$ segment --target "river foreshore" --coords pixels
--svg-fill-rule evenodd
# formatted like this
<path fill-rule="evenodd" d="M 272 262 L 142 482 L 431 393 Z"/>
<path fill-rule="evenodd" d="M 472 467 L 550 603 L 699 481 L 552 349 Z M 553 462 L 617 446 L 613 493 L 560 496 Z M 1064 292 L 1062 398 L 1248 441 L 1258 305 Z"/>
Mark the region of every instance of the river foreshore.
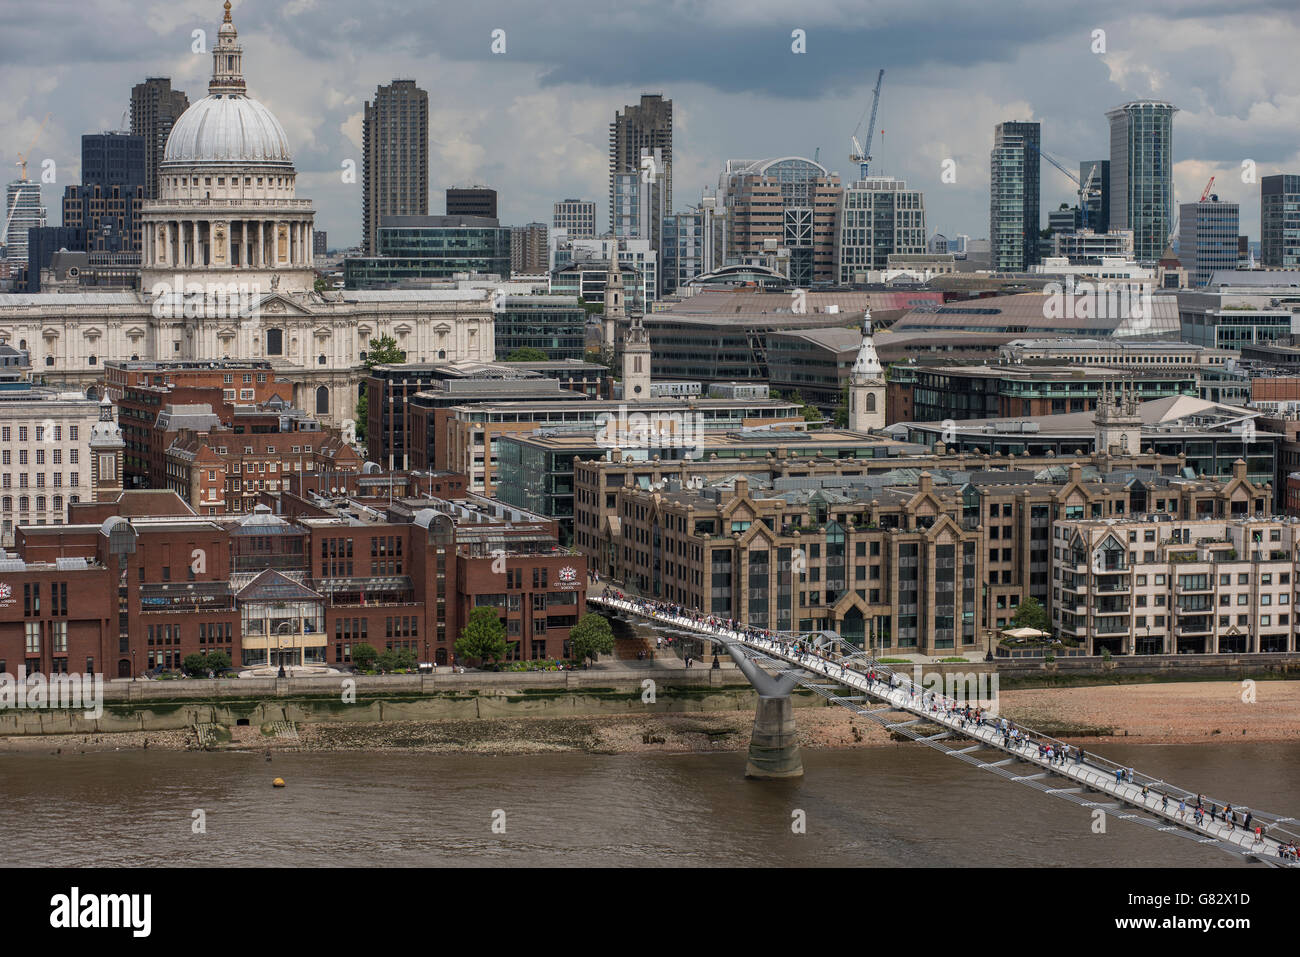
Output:
<path fill-rule="evenodd" d="M 356 751 L 521 754 L 573 751 L 592 753 L 700 753 L 741 750 L 748 745 L 753 714 L 742 711 L 728 711 L 456 720 L 303 723 L 288 737 L 264 732 L 259 727 L 239 728 L 225 747 L 243 750 Z M 1300 738 L 1300 681 L 1272 681 L 1246 685 L 1236 682 L 1202 682 L 1135 684 L 1054 689 L 1020 689 L 1001 692 L 1001 714 L 1042 732 L 1100 747 L 1106 739 L 1122 738 L 1128 743 L 1202 743 L 1215 740 L 1286 741 Z M 144 749 L 185 750 L 199 747 L 192 729 L 0 737 L 0 752 L 66 753 Z M 885 747 L 898 744 L 881 725 L 836 707 L 803 707 L 795 714 L 801 748 Z"/>

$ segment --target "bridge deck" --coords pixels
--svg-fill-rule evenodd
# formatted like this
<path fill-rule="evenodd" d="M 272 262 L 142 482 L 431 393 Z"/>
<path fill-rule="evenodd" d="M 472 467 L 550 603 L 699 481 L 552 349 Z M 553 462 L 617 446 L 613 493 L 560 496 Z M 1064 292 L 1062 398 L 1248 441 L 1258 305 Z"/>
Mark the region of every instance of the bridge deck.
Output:
<path fill-rule="evenodd" d="M 1114 816 L 1166 832 L 1171 832 L 1273 865 L 1300 866 L 1280 853 L 1282 847 L 1300 841 L 1300 837 L 1283 826 L 1293 820 L 1233 803 L 1238 812 L 1250 811 L 1266 833 L 1258 840 L 1253 830 L 1205 817 L 1199 826 L 1194 819 L 1195 793 L 1133 771 L 1131 781 L 1116 774 L 1123 767 L 1091 753 L 1051 761 L 1039 755 L 1038 743 L 1050 744 L 1060 752 L 1065 743 L 1009 722 L 1025 736 L 1018 741 L 1005 737 L 997 723 L 979 724 L 952 710 L 962 703 L 916 685 L 911 678 L 878 663 L 867 654 L 801 651 L 794 647 L 793 637 L 732 630 L 715 621 L 667 611 L 659 602 L 588 594 L 588 604 L 696 633 L 799 679 L 800 684 L 835 703 L 909 737 L 986 770 L 1088 808 L 1133 809 Z M 957 735 L 976 742 L 974 746 L 951 747 L 943 740 Z M 943 734 L 925 734 L 912 727 L 925 722 L 945 729 Z M 977 755 L 986 749 L 1011 755 L 993 762 Z M 864 695 L 890 707 L 869 709 L 858 705 Z M 1012 768 L 1018 761 L 1035 767 L 1028 775 Z M 861 694 L 846 697 L 831 689 L 846 686 Z M 1120 802 L 1093 800 L 1087 790 L 1114 798 Z M 1069 780 L 1075 787 L 1059 787 L 1051 776 Z M 913 716 L 901 721 L 888 717 L 901 712 Z M 1189 803 L 1184 813 L 1178 814 L 1179 800 Z M 1227 802 L 1213 801 L 1221 810 Z"/>

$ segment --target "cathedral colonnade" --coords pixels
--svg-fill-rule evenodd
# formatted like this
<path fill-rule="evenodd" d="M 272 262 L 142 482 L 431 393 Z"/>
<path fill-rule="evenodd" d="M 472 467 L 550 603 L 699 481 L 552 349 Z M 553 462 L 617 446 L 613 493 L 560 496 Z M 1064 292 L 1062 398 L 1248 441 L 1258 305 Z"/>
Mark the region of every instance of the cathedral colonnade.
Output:
<path fill-rule="evenodd" d="M 155 268 L 248 268 L 252 269 L 309 268 L 313 265 L 312 244 L 312 218 L 193 218 L 193 212 L 189 216 L 173 218 L 152 210 L 145 232 L 144 262 Z"/>

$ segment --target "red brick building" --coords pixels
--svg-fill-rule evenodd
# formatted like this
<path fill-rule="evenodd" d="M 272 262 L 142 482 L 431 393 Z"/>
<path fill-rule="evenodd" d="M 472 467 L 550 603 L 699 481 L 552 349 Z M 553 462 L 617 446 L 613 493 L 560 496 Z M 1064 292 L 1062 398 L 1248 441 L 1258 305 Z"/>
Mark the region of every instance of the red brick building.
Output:
<path fill-rule="evenodd" d="M 0 671 L 93 672 L 123 678 L 155 668 L 177 669 L 187 654 L 216 650 L 227 652 L 236 668 L 277 668 L 280 664 L 348 666 L 354 645 L 365 642 L 380 650 L 408 648 L 423 662 L 454 663 L 454 643 L 473 607 L 495 607 L 506 627 L 511 659 L 568 657 L 568 632 L 585 610 L 586 561 L 557 547 L 554 521 L 474 496 L 449 501 L 435 498 L 346 497 L 323 505 L 324 499 L 281 492 L 279 515 L 263 504 L 243 516 L 197 516 L 176 494 L 157 492 L 129 493 L 73 511 L 68 526 L 19 526 L 16 558 L 0 559 Z M 418 488 L 411 476 L 399 480 Z"/>

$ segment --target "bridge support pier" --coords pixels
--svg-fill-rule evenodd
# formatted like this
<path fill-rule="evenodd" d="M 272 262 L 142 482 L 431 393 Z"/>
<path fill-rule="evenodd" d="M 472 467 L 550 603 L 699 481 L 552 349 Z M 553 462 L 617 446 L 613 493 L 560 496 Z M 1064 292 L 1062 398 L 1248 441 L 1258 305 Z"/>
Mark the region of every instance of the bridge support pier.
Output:
<path fill-rule="evenodd" d="M 801 777 L 804 771 L 797 741 L 793 703 L 788 693 L 782 696 L 759 696 L 746 766 L 746 778 L 775 779 Z"/>

